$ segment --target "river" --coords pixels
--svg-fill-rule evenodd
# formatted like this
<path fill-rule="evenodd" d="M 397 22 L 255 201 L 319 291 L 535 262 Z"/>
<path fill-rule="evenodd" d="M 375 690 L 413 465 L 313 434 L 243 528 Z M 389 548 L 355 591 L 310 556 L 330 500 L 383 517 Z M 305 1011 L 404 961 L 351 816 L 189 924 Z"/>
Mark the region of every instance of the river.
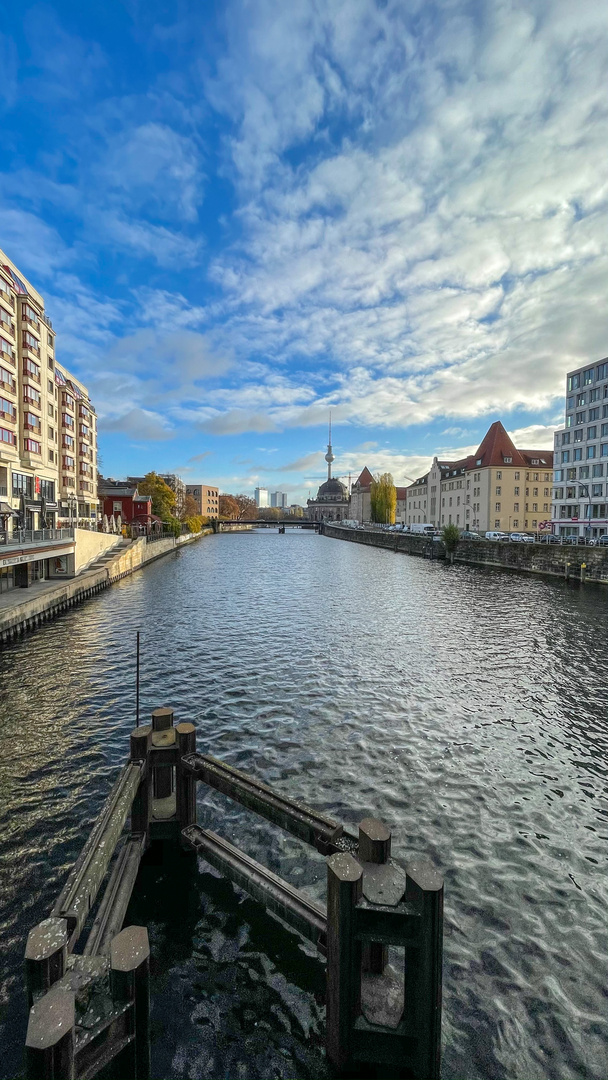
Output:
<path fill-rule="evenodd" d="M 114 586 L 0 653 L 1 760 L 0 765 L 0 922 L 3 948 L 0 963 L 0 1076 L 20 1075 L 26 1018 L 21 979 L 24 933 L 47 913 L 127 750 L 134 714 L 134 631 L 142 631 L 142 714 L 165 703 L 198 725 L 198 746 L 352 826 L 369 813 L 390 823 L 397 857 L 426 852 L 445 877 L 444 1078 L 525 1080 L 604 1080 L 608 1074 L 607 972 L 608 832 L 608 595 L 600 590 L 460 565 L 452 567 L 302 532 L 257 531 L 208 537 Z M 148 924 L 153 954 L 153 1077 L 327 1077 L 323 1051 L 323 965 L 312 950 L 201 862 L 188 887 L 177 887 L 172 867 L 150 864 L 143 869 L 127 921 Z M 219 796 L 205 796 L 199 784 L 199 818 L 295 884 L 323 898 L 326 868 L 321 857 Z"/>

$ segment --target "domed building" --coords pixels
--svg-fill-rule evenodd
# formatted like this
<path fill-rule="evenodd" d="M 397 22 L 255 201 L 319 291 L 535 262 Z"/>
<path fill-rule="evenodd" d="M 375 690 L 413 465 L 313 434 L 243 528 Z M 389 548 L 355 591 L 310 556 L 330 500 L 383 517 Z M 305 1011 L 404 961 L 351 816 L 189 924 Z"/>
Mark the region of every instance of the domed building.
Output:
<path fill-rule="evenodd" d="M 325 459 L 328 465 L 328 478 L 318 489 L 316 499 L 307 501 L 307 516 L 310 521 L 339 521 L 349 518 L 349 496 L 346 486 L 339 480 L 331 477 L 331 467 L 335 458 L 333 454 L 331 440 L 331 418 L 329 424 L 329 439 Z"/>

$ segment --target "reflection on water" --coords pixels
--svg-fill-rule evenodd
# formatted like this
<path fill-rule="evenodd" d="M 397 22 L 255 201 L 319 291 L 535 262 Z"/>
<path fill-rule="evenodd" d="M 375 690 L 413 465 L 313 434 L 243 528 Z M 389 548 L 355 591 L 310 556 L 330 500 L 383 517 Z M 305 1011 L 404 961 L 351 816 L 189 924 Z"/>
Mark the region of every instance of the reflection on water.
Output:
<path fill-rule="evenodd" d="M 0 792 L 2 1076 L 18 1076 L 26 1016 L 20 985 L 25 931 L 46 915 L 124 756 L 134 713 L 134 636 L 142 630 L 142 709 L 168 703 L 198 724 L 199 746 L 351 825 L 372 812 L 392 825 L 397 856 L 426 851 L 445 875 L 444 1077 L 602 1079 L 608 1076 L 606 986 L 608 963 L 606 855 L 608 850 L 607 595 L 473 568 L 444 566 L 305 533 L 262 532 L 211 537 L 120 583 L 0 654 L 2 729 Z M 323 967 L 315 953 L 202 863 L 195 872 L 155 860 L 143 869 L 128 920 L 149 925 L 154 958 L 154 1075 L 160 1077 L 320 1077 L 327 1074 L 323 1056 Z M 324 860 L 234 805 L 199 790 L 199 817 L 296 885 L 324 897 Z"/>

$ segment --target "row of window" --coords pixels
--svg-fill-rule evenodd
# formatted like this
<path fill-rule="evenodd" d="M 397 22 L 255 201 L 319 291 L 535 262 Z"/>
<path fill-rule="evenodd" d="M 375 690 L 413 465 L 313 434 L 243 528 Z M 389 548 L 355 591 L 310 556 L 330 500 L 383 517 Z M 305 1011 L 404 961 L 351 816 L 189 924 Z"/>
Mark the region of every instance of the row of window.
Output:
<path fill-rule="evenodd" d="M 587 428 L 586 439 L 591 440 L 598 438 L 598 425 L 592 425 Z M 583 442 L 584 436 L 584 430 L 581 428 L 573 431 L 573 443 Z M 566 431 L 562 433 L 561 440 L 561 445 L 569 445 L 571 441 L 572 431 Z M 600 437 L 608 437 L 608 423 L 603 423 L 600 427 Z"/>
<path fill-rule="evenodd" d="M 585 449 L 585 459 L 590 460 L 594 459 L 598 456 L 604 458 L 608 457 L 608 443 L 604 443 L 599 445 L 599 454 L 597 445 L 587 445 Z M 561 452 L 561 463 L 563 464 L 571 461 L 579 461 L 583 460 L 583 447 L 575 448 L 571 451 L 567 450 Z"/>
<path fill-rule="evenodd" d="M 578 467 L 578 479 L 588 479 L 590 475 L 594 478 L 604 476 L 604 464 L 600 462 L 592 466 L 582 465 Z M 555 470 L 554 481 L 559 482 L 565 480 L 569 481 L 577 478 L 577 468 L 570 468 L 566 470 L 559 469 Z M 608 464 L 607 469 L 606 475 L 608 475 Z"/>
<path fill-rule="evenodd" d="M 559 487 L 554 489 L 554 500 L 559 501 L 565 499 L 573 499 L 579 497 L 587 497 L 588 493 L 584 490 L 577 493 L 577 488 L 574 486 Z M 604 491 L 604 485 L 601 483 L 590 485 L 591 497 L 599 497 L 603 495 Z M 589 488 L 589 485 L 584 486 Z"/>
<path fill-rule="evenodd" d="M 591 385 L 595 381 L 601 381 L 608 378 L 608 362 L 602 362 L 596 366 L 575 374 L 568 376 L 568 392 Z"/>

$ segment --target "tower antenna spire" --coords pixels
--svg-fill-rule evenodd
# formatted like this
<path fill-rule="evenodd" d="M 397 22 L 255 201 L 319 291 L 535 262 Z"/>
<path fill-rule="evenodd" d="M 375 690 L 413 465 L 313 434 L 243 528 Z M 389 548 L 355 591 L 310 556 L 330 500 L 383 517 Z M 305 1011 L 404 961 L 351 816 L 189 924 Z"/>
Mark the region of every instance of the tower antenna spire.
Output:
<path fill-rule="evenodd" d="M 329 437 L 326 456 L 325 454 L 325 459 L 328 464 L 328 480 L 331 480 L 331 467 L 334 457 L 332 449 L 331 436 L 331 408 L 329 414 Z"/>

